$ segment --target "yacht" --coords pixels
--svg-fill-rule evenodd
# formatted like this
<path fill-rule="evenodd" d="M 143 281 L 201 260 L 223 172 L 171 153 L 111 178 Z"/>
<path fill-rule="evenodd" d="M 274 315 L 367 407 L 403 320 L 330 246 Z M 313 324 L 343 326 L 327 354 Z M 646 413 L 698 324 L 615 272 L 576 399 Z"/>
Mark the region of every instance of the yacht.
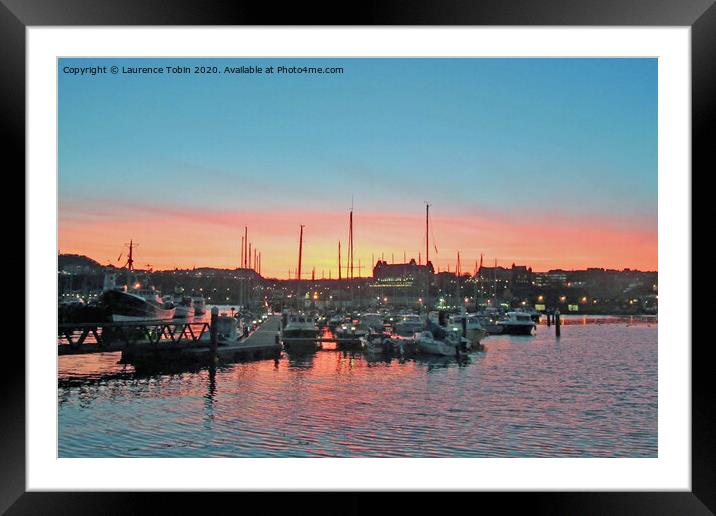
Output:
<path fill-rule="evenodd" d="M 298 313 L 294 314 L 289 314 L 286 319 L 285 323 L 282 328 L 282 338 L 287 339 L 295 338 L 308 339 L 317 338 L 319 334 L 319 329 L 312 318 L 302 313 Z"/>
<path fill-rule="evenodd" d="M 531 335 L 536 326 L 529 313 L 519 312 L 507 312 L 504 318 L 499 321 L 499 324 L 502 328 L 502 334 L 515 335 Z"/>
<path fill-rule="evenodd" d="M 394 324 L 394 333 L 399 336 L 406 337 L 412 336 L 416 333 L 420 332 L 425 326 L 424 320 L 418 315 L 403 315 L 401 319 Z"/>

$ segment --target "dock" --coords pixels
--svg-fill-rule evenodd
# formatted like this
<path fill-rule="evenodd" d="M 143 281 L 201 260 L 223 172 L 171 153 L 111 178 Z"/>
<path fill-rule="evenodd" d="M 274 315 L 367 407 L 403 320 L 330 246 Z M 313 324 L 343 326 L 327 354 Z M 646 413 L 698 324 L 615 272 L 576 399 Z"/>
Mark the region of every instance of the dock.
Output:
<path fill-rule="evenodd" d="M 278 335 L 281 317 L 273 315 L 268 317 L 259 327 L 246 337 L 233 344 L 222 344 L 219 340 L 214 347 L 211 340 L 211 324 L 204 322 L 148 321 L 137 323 L 89 323 L 62 325 L 58 326 L 58 355 L 79 355 L 97 353 L 122 352 L 121 362 L 133 364 L 182 363 L 210 363 L 269 358 L 279 358 L 282 348 Z"/>
<path fill-rule="evenodd" d="M 267 318 L 265 322 L 246 338 L 236 344 L 230 345 L 218 345 L 216 351 L 216 356 L 219 361 L 228 362 L 266 358 L 274 358 L 280 355 L 282 348 L 280 341 L 277 337 L 280 327 L 280 316 L 272 315 Z M 184 355 L 200 362 L 211 360 L 212 350 L 208 347 L 191 348 L 184 350 Z"/>

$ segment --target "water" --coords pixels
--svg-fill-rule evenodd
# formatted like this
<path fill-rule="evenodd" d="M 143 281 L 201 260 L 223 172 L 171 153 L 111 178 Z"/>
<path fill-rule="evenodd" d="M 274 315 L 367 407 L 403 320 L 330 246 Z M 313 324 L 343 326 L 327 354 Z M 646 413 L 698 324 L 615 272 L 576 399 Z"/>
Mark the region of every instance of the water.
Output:
<path fill-rule="evenodd" d="M 118 354 L 60 358 L 59 390 L 59 457 L 657 457 L 657 325 L 614 320 L 611 324 L 588 324 L 589 320 L 564 326 L 561 339 L 554 338 L 554 329 L 539 325 L 536 337 L 492 336 L 484 340 L 488 352 L 472 354 L 465 363 L 452 358 L 370 361 L 363 356 L 323 350 L 310 357 L 283 356 L 279 361 L 268 360 L 166 374 L 144 374 L 117 363 Z"/>

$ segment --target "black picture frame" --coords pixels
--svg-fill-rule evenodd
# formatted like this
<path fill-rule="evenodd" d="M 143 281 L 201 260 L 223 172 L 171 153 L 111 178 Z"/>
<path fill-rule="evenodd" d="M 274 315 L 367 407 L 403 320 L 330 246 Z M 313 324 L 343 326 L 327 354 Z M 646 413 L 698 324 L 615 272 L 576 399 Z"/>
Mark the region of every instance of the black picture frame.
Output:
<path fill-rule="evenodd" d="M 265 3 L 164 0 L 0 0 L 0 123 L 2 140 L 6 145 L 5 163 L 7 175 L 20 175 L 25 166 L 25 31 L 28 26 L 137 25 L 462 25 L 657 26 L 691 26 L 692 62 L 692 169 L 714 170 L 714 162 L 707 131 L 713 125 L 716 85 L 716 7 L 713 0 L 504 0 L 499 2 L 435 1 L 343 3 L 340 9 L 296 3 L 281 8 Z M 186 495 L 177 493 L 87 493 L 25 492 L 25 352 L 20 346 L 6 346 L 3 355 L 6 365 L 0 379 L 2 387 L 0 427 L 0 511 L 9 514 L 132 514 L 150 511 L 156 497 L 162 496 L 162 512 L 170 512 L 172 504 L 188 510 L 194 502 L 199 509 L 218 508 L 229 496 L 240 497 L 243 508 L 264 502 L 266 494 L 204 494 L 201 500 L 188 501 Z M 692 346 L 692 492 L 507 493 L 477 493 L 469 495 L 494 499 L 505 508 L 515 503 L 528 505 L 530 512 L 560 514 L 713 514 L 716 509 L 716 458 L 713 444 L 716 438 L 710 392 L 707 349 Z M 366 510 L 374 505 L 373 494 L 352 494 L 356 501 L 344 504 L 345 509 Z M 455 496 L 441 502 L 443 511 L 461 507 L 465 497 Z M 691 345 L 691 337 L 686 335 L 677 346 Z M 417 494 L 412 498 L 422 504 L 423 495 Z M 278 510 L 273 497 L 269 508 Z"/>

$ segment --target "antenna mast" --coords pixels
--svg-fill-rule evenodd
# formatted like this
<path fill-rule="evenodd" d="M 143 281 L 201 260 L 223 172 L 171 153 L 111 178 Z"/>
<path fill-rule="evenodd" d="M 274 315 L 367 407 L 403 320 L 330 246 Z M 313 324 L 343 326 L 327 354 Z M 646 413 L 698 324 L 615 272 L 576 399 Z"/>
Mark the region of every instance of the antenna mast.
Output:
<path fill-rule="evenodd" d="M 129 251 L 127 263 L 127 267 L 129 271 L 133 271 L 134 270 L 133 266 L 134 262 L 133 255 L 133 248 L 137 246 L 139 244 L 133 244 L 133 239 L 132 241 L 131 239 L 129 244 L 125 244 L 129 249 Z"/>

